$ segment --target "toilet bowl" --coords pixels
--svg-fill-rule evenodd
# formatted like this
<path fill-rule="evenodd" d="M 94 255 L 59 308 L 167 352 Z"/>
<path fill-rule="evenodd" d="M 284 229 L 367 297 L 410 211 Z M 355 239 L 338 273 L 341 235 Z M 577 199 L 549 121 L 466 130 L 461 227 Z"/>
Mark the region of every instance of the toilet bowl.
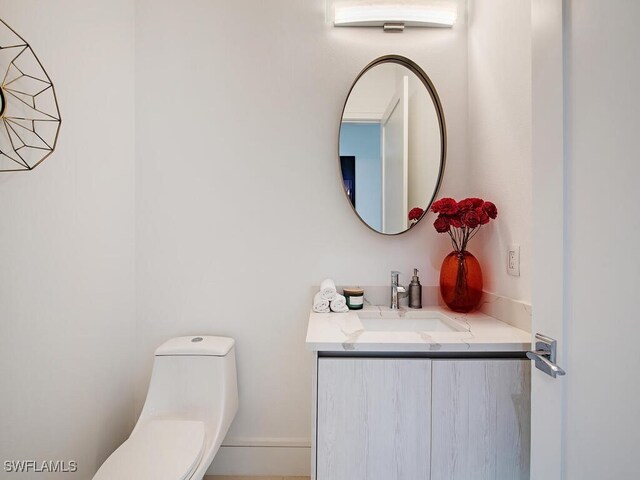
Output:
<path fill-rule="evenodd" d="M 234 340 L 226 337 L 206 336 L 173 338 L 156 349 L 152 375 L 145 404 L 131 435 L 100 467 L 93 480 L 201 480 L 216 454 L 237 412 L 238 402 Z"/>

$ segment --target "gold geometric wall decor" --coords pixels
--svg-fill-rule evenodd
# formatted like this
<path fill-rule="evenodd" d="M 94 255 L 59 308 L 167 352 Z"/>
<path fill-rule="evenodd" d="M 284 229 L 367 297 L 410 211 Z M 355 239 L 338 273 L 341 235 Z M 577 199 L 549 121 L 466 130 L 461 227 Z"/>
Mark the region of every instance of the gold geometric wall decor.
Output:
<path fill-rule="evenodd" d="M 61 119 L 54 87 L 48 75 L 28 43 L 4 22 L 0 18 L 0 117 L 2 121 L 0 128 L 0 171 L 17 171 L 32 170 L 53 152 L 57 142 Z"/>

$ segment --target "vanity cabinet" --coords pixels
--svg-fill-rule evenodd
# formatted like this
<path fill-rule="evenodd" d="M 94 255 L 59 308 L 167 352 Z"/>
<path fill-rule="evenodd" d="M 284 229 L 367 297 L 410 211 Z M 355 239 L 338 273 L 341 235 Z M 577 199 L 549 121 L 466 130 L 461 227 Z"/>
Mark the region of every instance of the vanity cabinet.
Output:
<path fill-rule="evenodd" d="M 529 479 L 530 395 L 530 361 L 518 359 L 483 359 L 318 357 L 316 375 L 315 480 L 440 480 Z"/>
<path fill-rule="evenodd" d="M 530 374 L 531 362 L 527 360 L 434 360 L 432 372 L 432 421 L 431 480 L 456 479 L 492 479 L 529 480 L 530 436 Z"/>
<path fill-rule="evenodd" d="M 377 480 L 429 478 L 430 462 L 431 395 L 431 361 L 422 359 L 320 358 L 318 368 L 317 459 L 317 480 Z"/>

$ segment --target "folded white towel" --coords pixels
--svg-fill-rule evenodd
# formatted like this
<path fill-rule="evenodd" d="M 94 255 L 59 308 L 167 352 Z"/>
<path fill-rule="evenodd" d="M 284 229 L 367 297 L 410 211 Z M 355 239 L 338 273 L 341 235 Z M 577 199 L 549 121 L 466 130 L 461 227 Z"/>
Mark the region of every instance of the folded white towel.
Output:
<path fill-rule="evenodd" d="M 334 300 L 337 294 L 337 290 L 334 281 L 330 279 L 326 279 L 322 281 L 320 288 L 320 295 L 322 299 L 330 301 Z"/>
<path fill-rule="evenodd" d="M 346 298 L 342 295 L 336 293 L 336 298 L 330 302 L 330 307 L 331 311 L 338 313 L 344 313 L 350 311 L 346 303 Z"/>
<path fill-rule="evenodd" d="M 322 299 L 319 291 L 314 297 L 313 302 L 313 311 L 317 313 L 330 313 L 330 304 L 329 300 Z"/>
<path fill-rule="evenodd" d="M 337 308 L 341 308 L 346 305 L 346 297 L 340 294 L 336 294 L 335 298 L 330 302 L 331 306 Z"/>

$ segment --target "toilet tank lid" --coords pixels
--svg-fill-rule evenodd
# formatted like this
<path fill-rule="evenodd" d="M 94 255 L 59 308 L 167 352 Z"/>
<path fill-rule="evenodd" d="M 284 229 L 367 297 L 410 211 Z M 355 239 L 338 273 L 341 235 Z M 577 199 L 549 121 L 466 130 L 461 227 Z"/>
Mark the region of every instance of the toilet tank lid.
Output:
<path fill-rule="evenodd" d="M 226 356 L 234 345 L 234 339 L 227 337 L 196 335 L 194 336 L 188 336 L 172 338 L 164 343 L 156 349 L 155 356 Z"/>

